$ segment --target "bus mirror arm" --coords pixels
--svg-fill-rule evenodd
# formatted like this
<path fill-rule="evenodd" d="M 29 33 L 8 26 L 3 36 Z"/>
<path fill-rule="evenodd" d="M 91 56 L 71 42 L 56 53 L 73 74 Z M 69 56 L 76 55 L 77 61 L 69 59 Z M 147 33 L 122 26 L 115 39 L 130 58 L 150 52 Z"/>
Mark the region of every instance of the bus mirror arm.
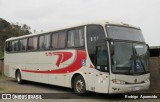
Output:
<path fill-rule="evenodd" d="M 146 43 L 147 48 L 147 52 L 149 57 L 150 57 L 149 45 L 147 44 Z"/>
<path fill-rule="evenodd" d="M 115 41 L 111 38 L 106 38 L 106 41 Z"/>
<path fill-rule="evenodd" d="M 110 55 L 113 56 L 114 54 L 114 40 L 111 38 L 106 38 L 106 41 L 110 42 L 109 43 L 110 51 Z"/>
<path fill-rule="evenodd" d="M 110 38 L 106 38 L 106 42 L 107 40 L 109 42 L 110 50 L 110 55 L 113 56 L 114 54 L 114 39 Z"/>
<path fill-rule="evenodd" d="M 110 50 L 110 55 L 113 56 L 114 54 L 114 42 L 112 41 L 109 42 Z"/>
<path fill-rule="evenodd" d="M 149 45 L 147 43 L 146 45 L 149 51 Z"/>

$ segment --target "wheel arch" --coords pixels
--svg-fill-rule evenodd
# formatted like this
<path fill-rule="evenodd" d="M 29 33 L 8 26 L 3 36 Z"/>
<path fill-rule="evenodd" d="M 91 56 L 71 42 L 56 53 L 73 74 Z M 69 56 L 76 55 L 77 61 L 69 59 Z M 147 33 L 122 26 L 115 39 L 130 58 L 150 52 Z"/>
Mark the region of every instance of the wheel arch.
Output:
<path fill-rule="evenodd" d="M 85 82 L 86 86 L 86 90 L 88 90 L 88 86 L 87 79 L 84 74 L 80 73 L 74 73 L 71 78 L 71 87 L 73 90 L 74 83 L 74 79 L 78 76 L 82 76 Z"/>
<path fill-rule="evenodd" d="M 16 68 L 15 71 L 15 77 L 16 79 L 16 75 L 18 71 L 21 73 L 21 78 L 22 76 L 21 69 L 20 68 Z"/>

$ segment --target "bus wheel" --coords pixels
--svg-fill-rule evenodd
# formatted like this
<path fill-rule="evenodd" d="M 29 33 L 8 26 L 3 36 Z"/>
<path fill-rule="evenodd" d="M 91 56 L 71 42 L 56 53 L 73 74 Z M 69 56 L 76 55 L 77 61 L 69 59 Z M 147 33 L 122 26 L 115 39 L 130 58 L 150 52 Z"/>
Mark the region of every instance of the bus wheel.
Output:
<path fill-rule="evenodd" d="M 86 89 L 86 85 L 83 77 L 79 75 L 80 76 L 77 76 L 74 80 L 74 92 L 79 95 L 86 95 L 87 94 Z"/>
<path fill-rule="evenodd" d="M 16 79 L 17 83 L 22 84 L 23 80 L 21 78 L 21 74 L 19 70 L 17 71 L 16 72 Z"/>

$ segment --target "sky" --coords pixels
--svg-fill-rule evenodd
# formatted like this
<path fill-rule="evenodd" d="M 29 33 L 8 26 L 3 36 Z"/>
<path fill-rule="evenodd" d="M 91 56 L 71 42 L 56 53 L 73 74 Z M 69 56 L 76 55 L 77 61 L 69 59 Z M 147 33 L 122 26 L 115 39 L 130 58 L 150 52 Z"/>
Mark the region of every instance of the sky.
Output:
<path fill-rule="evenodd" d="M 58 28 L 62 28 L 67 26 L 81 23 L 85 22 L 100 21 L 107 21 L 122 22 L 130 24 L 136 26 L 140 27 L 143 33 L 146 43 L 148 43 L 150 47 L 151 46 L 160 46 L 160 0 L 0 0 L 0 18 L 2 18 L 10 22 L 14 23 L 18 22 L 20 24 L 26 24 L 31 27 L 31 29 L 32 33 L 34 29 L 38 32 L 44 31 L 48 31 L 53 30 Z"/>

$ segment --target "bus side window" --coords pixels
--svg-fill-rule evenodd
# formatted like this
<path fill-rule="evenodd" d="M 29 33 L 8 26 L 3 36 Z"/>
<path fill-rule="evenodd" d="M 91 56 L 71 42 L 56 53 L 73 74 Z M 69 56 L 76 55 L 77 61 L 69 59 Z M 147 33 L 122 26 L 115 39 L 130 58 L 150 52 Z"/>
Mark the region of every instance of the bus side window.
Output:
<path fill-rule="evenodd" d="M 52 39 L 51 48 L 56 49 L 58 46 L 58 33 L 53 33 L 52 35 Z"/>
<path fill-rule="evenodd" d="M 64 31 L 60 32 L 59 31 L 58 40 L 58 48 L 65 48 L 66 40 L 66 32 Z"/>
<path fill-rule="evenodd" d="M 68 36 L 67 47 L 74 47 L 75 45 L 75 39 L 76 31 L 75 30 L 71 30 L 69 31 L 68 32 Z"/>
<path fill-rule="evenodd" d="M 23 44 L 23 40 L 19 40 L 19 51 L 24 51 L 22 50 Z"/>
<path fill-rule="evenodd" d="M 84 46 L 84 30 L 81 26 L 81 28 L 77 28 L 73 30 L 68 31 L 68 35 L 67 38 L 68 36 L 67 43 L 67 47 L 80 47 Z"/>
<path fill-rule="evenodd" d="M 5 50 L 8 52 L 10 52 L 11 48 L 11 45 L 9 44 L 11 44 L 9 40 L 7 43 L 6 41 Z"/>
<path fill-rule="evenodd" d="M 105 35 L 103 27 L 99 25 L 91 25 L 87 26 L 87 44 L 89 56 L 93 64 L 95 65 L 95 60 L 96 62 L 95 56 L 96 46 L 97 40 L 101 40 L 105 39 Z"/>
<path fill-rule="evenodd" d="M 27 48 L 27 39 L 23 39 L 22 48 L 22 49 L 24 52 Z"/>
<path fill-rule="evenodd" d="M 19 41 L 19 50 L 21 51 L 25 51 L 27 47 L 27 39 L 22 39 L 20 40 Z"/>
<path fill-rule="evenodd" d="M 84 32 L 83 28 L 79 28 L 77 29 L 76 29 L 75 42 L 75 46 L 78 47 L 85 45 L 84 44 Z"/>
<path fill-rule="evenodd" d="M 11 52 L 15 51 L 14 50 L 14 41 L 11 41 Z"/>
<path fill-rule="evenodd" d="M 16 41 L 12 41 L 11 44 L 11 51 L 14 52 L 18 51 L 18 40 L 14 40 Z"/>
<path fill-rule="evenodd" d="M 49 49 L 50 47 L 50 35 L 48 34 L 46 35 L 41 35 L 39 39 L 39 49 L 42 50 Z"/>
<path fill-rule="evenodd" d="M 33 39 L 34 38 L 29 38 L 28 41 L 28 50 L 32 50 L 32 49 L 33 45 L 32 47 Z"/>
<path fill-rule="evenodd" d="M 38 37 L 33 37 L 32 47 L 33 45 L 32 50 L 37 50 L 38 48 L 38 44 L 37 46 L 38 42 Z"/>
<path fill-rule="evenodd" d="M 97 61 L 96 68 L 97 70 L 105 72 L 108 71 L 108 58 L 107 47 L 105 46 L 98 46 L 97 49 Z"/>

